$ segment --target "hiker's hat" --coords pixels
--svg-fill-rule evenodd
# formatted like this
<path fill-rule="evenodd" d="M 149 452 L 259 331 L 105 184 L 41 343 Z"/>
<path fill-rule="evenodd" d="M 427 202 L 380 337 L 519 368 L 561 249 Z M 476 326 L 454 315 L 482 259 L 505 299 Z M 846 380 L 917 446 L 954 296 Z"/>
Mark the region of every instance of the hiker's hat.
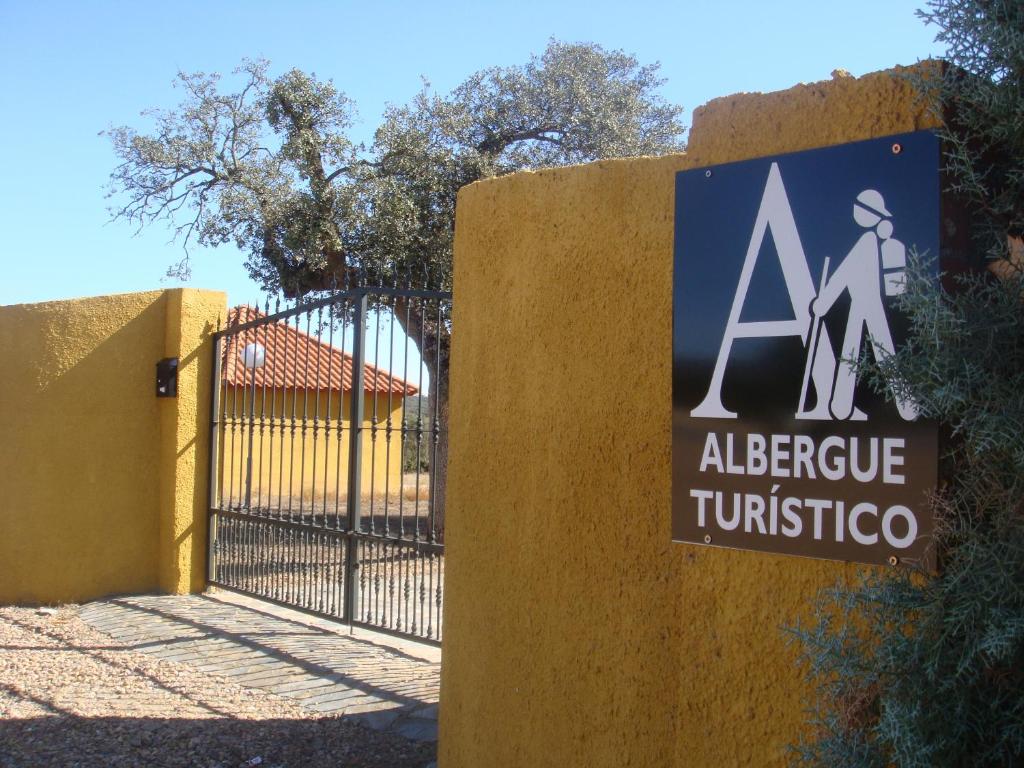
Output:
<path fill-rule="evenodd" d="M 886 208 L 881 193 L 873 189 L 863 190 L 857 197 L 856 202 L 858 205 L 879 216 L 888 217 L 893 216 Z"/>

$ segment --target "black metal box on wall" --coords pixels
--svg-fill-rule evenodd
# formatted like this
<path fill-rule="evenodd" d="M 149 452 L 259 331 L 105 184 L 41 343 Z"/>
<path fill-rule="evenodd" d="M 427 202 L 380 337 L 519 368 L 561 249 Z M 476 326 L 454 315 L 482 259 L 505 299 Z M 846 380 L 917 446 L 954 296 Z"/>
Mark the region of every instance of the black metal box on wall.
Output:
<path fill-rule="evenodd" d="M 177 357 L 161 359 L 156 365 L 156 397 L 177 398 L 177 377 L 179 360 Z"/>

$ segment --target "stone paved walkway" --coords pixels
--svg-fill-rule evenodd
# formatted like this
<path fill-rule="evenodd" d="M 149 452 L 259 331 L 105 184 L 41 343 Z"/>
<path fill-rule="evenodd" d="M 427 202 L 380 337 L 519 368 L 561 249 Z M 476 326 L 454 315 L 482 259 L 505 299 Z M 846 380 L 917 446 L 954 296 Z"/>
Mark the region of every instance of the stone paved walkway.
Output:
<path fill-rule="evenodd" d="M 204 595 L 120 597 L 84 604 L 79 613 L 88 625 L 123 642 L 131 641 L 135 649 L 230 678 L 241 685 L 271 691 L 313 711 L 351 716 L 378 730 L 388 730 L 416 740 L 436 741 L 440 658 L 440 649 L 362 631 L 351 635 L 344 626 L 224 592 Z"/>

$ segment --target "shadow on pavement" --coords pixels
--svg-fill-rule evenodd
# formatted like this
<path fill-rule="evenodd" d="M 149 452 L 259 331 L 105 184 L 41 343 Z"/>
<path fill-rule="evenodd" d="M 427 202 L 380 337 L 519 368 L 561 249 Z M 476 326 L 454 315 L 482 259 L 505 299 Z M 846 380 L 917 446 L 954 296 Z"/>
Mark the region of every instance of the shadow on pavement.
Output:
<path fill-rule="evenodd" d="M 102 717 L 86 718 L 56 711 L 53 716 L 0 720 L 0 766 L 7 768 L 43 768 L 72 766 L 114 768 L 146 766 L 157 768 L 237 768 L 241 766 L 316 768 L 358 766 L 369 768 L 422 768 L 436 759 L 436 743 L 413 742 L 338 718 L 242 720 L 223 717 L 194 719 Z"/>

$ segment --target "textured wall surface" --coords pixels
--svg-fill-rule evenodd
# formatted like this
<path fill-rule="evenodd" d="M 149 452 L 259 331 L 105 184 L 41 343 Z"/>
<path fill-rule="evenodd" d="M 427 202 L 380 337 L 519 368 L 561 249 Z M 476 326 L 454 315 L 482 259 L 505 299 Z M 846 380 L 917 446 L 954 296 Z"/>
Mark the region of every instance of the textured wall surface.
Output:
<path fill-rule="evenodd" d="M 0 307 L 0 436 L 0 603 L 78 601 L 106 594 L 153 590 L 181 591 L 202 585 L 208 429 L 210 346 L 207 334 L 226 313 L 225 294 L 188 290 L 174 290 Z M 155 398 L 155 364 L 161 357 L 181 356 L 178 399 Z"/>
<path fill-rule="evenodd" d="M 843 564 L 671 543 L 671 324 L 674 173 L 686 168 L 887 135 L 932 126 L 905 81 L 884 73 L 714 101 L 696 111 L 687 154 L 520 174 L 474 184 L 460 192 L 456 233 L 454 334 L 440 750 L 440 768 L 491 766 L 764 766 L 785 764 L 785 747 L 800 731 L 807 691 L 781 628 L 794 620 L 821 587 L 856 575 L 857 569 Z"/>
<path fill-rule="evenodd" d="M 209 507 L 209 451 L 213 364 L 213 345 L 211 335 L 226 318 L 226 294 L 219 292 L 179 289 L 165 292 L 167 311 L 164 357 L 179 357 L 177 398 L 160 399 L 161 435 L 160 535 L 160 589 L 171 594 L 202 590 L 206 583 L 207 511 Z"/>

